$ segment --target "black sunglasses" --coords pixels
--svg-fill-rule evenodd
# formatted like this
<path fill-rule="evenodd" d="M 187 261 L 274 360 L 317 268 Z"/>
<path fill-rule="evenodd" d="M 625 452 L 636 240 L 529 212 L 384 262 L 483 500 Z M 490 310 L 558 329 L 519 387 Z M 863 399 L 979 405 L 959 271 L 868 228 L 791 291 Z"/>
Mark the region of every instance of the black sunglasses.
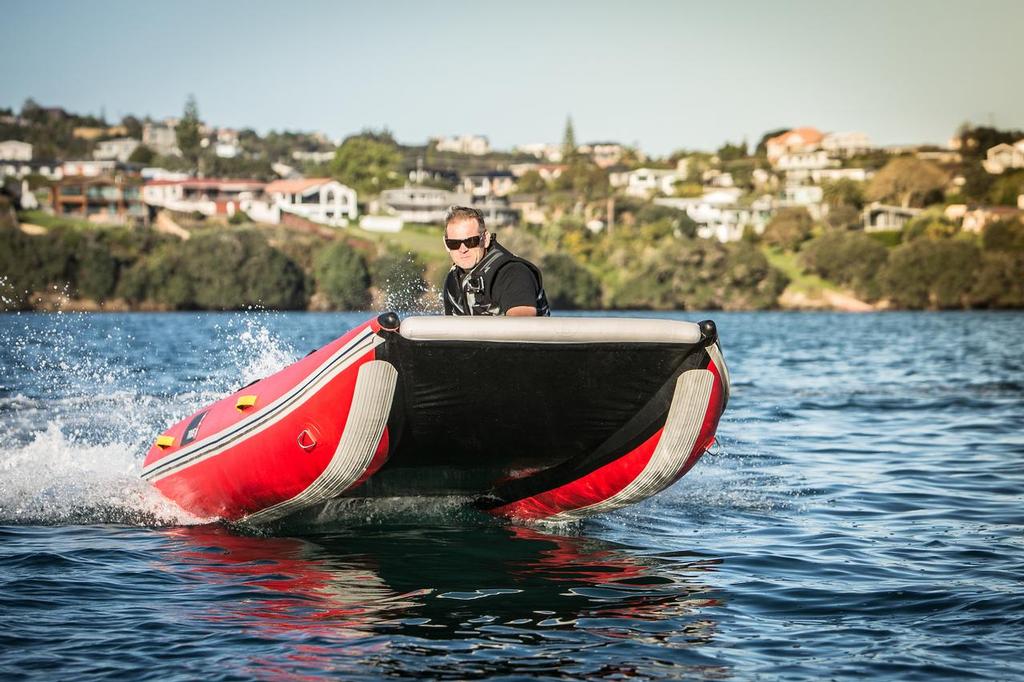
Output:
<path fill-rule="evenodd" d="M 481 235 L 477 235 L 461 239 L 455 239 L 445 238 L 444 240 L 446 247 L 450 250 L 455 251 L 460 249 L 461 245 L 465 244 L 470 249 L 478 247 L 481 243 L 483 236 Z"/>

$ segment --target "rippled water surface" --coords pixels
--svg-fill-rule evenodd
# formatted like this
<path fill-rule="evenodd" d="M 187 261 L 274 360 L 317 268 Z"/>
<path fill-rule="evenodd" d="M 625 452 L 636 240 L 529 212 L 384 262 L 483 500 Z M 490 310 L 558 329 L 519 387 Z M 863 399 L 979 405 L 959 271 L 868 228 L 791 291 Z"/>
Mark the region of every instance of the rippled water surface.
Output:
<path fill-rule="evenodd" d="M 572 526 L 538 528 L 501 525 L 452 500 L 351 506 L 329 522 L 260 536 L 188 517 L 138 479 L 142 457 L 156 432 L 209 401 L 286 364 L 364 320 L 365 314 L 0 315 L 0 676 L 4 679 L 371 679 L 414 676 L 442 679 L 549 677 L 562 679 L 685 678 L 692 679 L 953 678 L 1018 679 L 1024 628 L 1024 314 L 871 314 L 715 313 L 733 378 L 733 396 L 720 427 L 721 453 L 706 457 L 674 487 L 645 503 Z"/>

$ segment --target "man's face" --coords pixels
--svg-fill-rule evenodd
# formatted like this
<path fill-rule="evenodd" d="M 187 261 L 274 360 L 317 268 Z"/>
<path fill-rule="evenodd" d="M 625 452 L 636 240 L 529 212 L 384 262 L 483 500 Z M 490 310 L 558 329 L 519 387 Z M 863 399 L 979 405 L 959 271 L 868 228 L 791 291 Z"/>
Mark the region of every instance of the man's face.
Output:
<path fill-rule="evenodd" d="M 485 240 L 481 238 L 481 243 L 476 248 L 468 248 L 463 242 L 456 250 L 448 249 L 450 255 L 454 263 L 459 267 L 465 270 L 471 269 L 482 259 L 486 245 Z M 464 239 L 480 235 L 480 230 L 477 221 L 471 217 L 451 222 L 447 225 L 445 235 L 446 239 Z"/>

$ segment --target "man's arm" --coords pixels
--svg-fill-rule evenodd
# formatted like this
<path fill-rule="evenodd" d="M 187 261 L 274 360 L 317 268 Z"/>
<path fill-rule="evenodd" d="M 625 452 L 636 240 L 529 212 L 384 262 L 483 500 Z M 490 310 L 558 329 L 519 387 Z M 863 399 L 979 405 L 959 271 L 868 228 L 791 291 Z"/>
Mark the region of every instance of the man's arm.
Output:
<path fill-rule="evenodd" d="M 535 304 L 534 306 L 519 306 L 511 308 L 504 314 L 507 316 L 537 316 L 537 310 Z"/>

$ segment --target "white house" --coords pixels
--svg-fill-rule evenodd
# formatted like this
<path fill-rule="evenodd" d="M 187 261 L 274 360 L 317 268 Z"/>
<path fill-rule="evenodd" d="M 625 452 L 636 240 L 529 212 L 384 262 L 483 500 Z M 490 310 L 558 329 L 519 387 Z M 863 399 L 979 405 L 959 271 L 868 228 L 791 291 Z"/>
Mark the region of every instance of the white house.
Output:
<path fill-rule="evenodd" d="M 35 174 L 41 175 L 51 180 L 57 181 L 63 178 L 62 164 L 58 161 L 46 161 L 10 160 L 0 159 L 0 177 L 12 176 L 19 179 L 23 179 L 30 175 Z"/>
<path fill-rule="evenodd" d="M 255 199 L 263 190 L 267 183 L 256 180 L 221 178 L 187 178 L 181 179 L 150 180 L 143 185 L 142 192 L 143 201 L 148 205 L 186 213 L 198 212 L 206 216 L 223 215 L 231 216 L 242 207 L 242 203 Z"/>
<path fill-rule="evenodd" d="M 833 132 L 825 135 L 821 141 L 821 148 L 831 154 L 847 158 L 870 151 L 872 147 L 868 134 L 861 132 Z"/>
<path fill-rule="evenodd" d="M 488 138 L 480 135 L 462 135 L 460 136 L 434 138 L 436 151 L 445 152 L 451 152 L 475 155 L 482 155 L 487 154 L 490 150 Z"/>
<path fill-rule="evenodd" d="M 625 191 L 627 195 L 638 197 L 648 197 L 655 193 L 670 195 L 674 193 L 676 183 L 684 179 L 676 169 L 663 169 L 639 168 L 626 174 L 626 180 Z"/>
<path fill-rule="evenodd" d="M 93 153 L 93 158 L 97 160 L 107 160 L 111 159 L 123 162 L 127 162 L 132 153 L 139 147 L 140 143 L 138 140 L 127 137 L 99 141 Z"/>
<path fill-rule="evenodd" d="M 98 176 L 111 174 L 117 169 L 118 161 L 111 159 L 103 160 L 81 160 L 65 161 L 62 165 L 62 172 L 63 176 L 99 177 Z"/>
<path fill-rule="evenodd" d="M 774 166 L 776 170 L 788 172 L 793 171 L 806 171 L 837 167 L 841 164 L 838 160 L 831 158 L 829 152 L 822 150 L 793 152 L 780 155 L 776 160 Z"/>
<path fill-rule="evenodd" d="M 801 127 L 793 129 L 767 140 L 766 145 L 767 158 L 773 166 L 778 158 L 785 154 L 814 151 L 820 147 L 824 134 L 812 127 Z"/>
<path fill-rule="evenodd" d="M 462 182 L 462 189 L 474 197 L 505 196 L 514 191 L 516 178 L 512 172 L 506 171 L 494 171 L 485 173 L 464 175 Z"/>
<path fill-rule="evenodd" d="M 706 193 L 702 197 L 690 198 L 656 198 L 654 204 L 676 208 L 685 212 L 689 218 L 698 224 L 697 236 L 707 239 L 713 238 L 722 242 L 739 241 L 748 227 L 758 234 L 762 234 L 772 214 L 771 197 L 767 195 L 756 200 L 749 206 L 740 206 L 737 202 L 740 195 L 739 190 L 726 190 L 722 189 Z"/>
<path fill-rule="evenodd" d="M 528 143 L 530 144 L 518 145 L 513 150 L 517 152 L 532 155 L 539 159 L 543 159 L 555 163 L 562 161 L 563 154 L 561 145 L 550 143 Z"/>
<path fill-rule="evenodd" d="M 452 192 L 443 189 L 426 187 L 403 187 L 405 188 L 388 189 L 381 192 L 379 200 L 381 207 L 386 211 L 401 218 L 403 222 L 434 224 L 443 223 L 447 209 L 453 205 L 469 205 L 473 199 L 469 194 Z"/>
<path fill-rule="evenodd" d="M 907 222 L 921 213 L 923 209 L 907 208 L 899 206 L 886 205 L 875 202 L 863 208 L 862 221 L 865 231 L 888 231 L 901 230 Z"/>
<path fill-rule="evenodd" d="M 300 151 L 291 152 L 291 158 L 297 161 L 320 164 L 329 162 L 333 160 L 336 154 L 334 150 L 328 151 Z"/>
<path fill-rule="evenodd" d="M 357 217 L 357 193 L 352 189 L 335 180 L 328 178 L 309 178 L 280 180 L 267 184 L 264 189 L 266 200 L 262 202 L 243 202 L 242 208 L 254 219 L 270 222 L 279 222 L 281 212 L 289 213 L 317 223 L 338 227 L 347 226 L 349 221 Z M 278 221 L 265 220 L 272 217 L 277 213 Z M 262 203 L 270 203 L 263 207 Z"/>
<path fill-rule="evenodd" d="M 1024 167 L 1024 138 L 1012 144 L 1001 143 L 988 149 L 986 153 L 986 158 L 983 164 L 986 171 L 992 174 L 1000 174 L 1006 170 Z"/>
<path fill-rule="evenodd" d="M 159 155 L 173 155 L 180 156 L 181 152 L 177 145 L 176 129 L 168 122 L 149 122 L 144 125 L 142 143 Z"/>
<path fill-rule="evenodd" d="M 607 168 L 619 163 L 625 151 L 622 145 L 614 142 L 595 142 L 582 145 L 576 149 L 580 153 L 590 156 L 596 165 L 602 168 Z"/>
<path fill-rule="evenodd" d="M 33 147 L 31 144 L 15 140 L 0 141 L 0 160 L 17 161 L 29 161 L 32 159 Z"/>

